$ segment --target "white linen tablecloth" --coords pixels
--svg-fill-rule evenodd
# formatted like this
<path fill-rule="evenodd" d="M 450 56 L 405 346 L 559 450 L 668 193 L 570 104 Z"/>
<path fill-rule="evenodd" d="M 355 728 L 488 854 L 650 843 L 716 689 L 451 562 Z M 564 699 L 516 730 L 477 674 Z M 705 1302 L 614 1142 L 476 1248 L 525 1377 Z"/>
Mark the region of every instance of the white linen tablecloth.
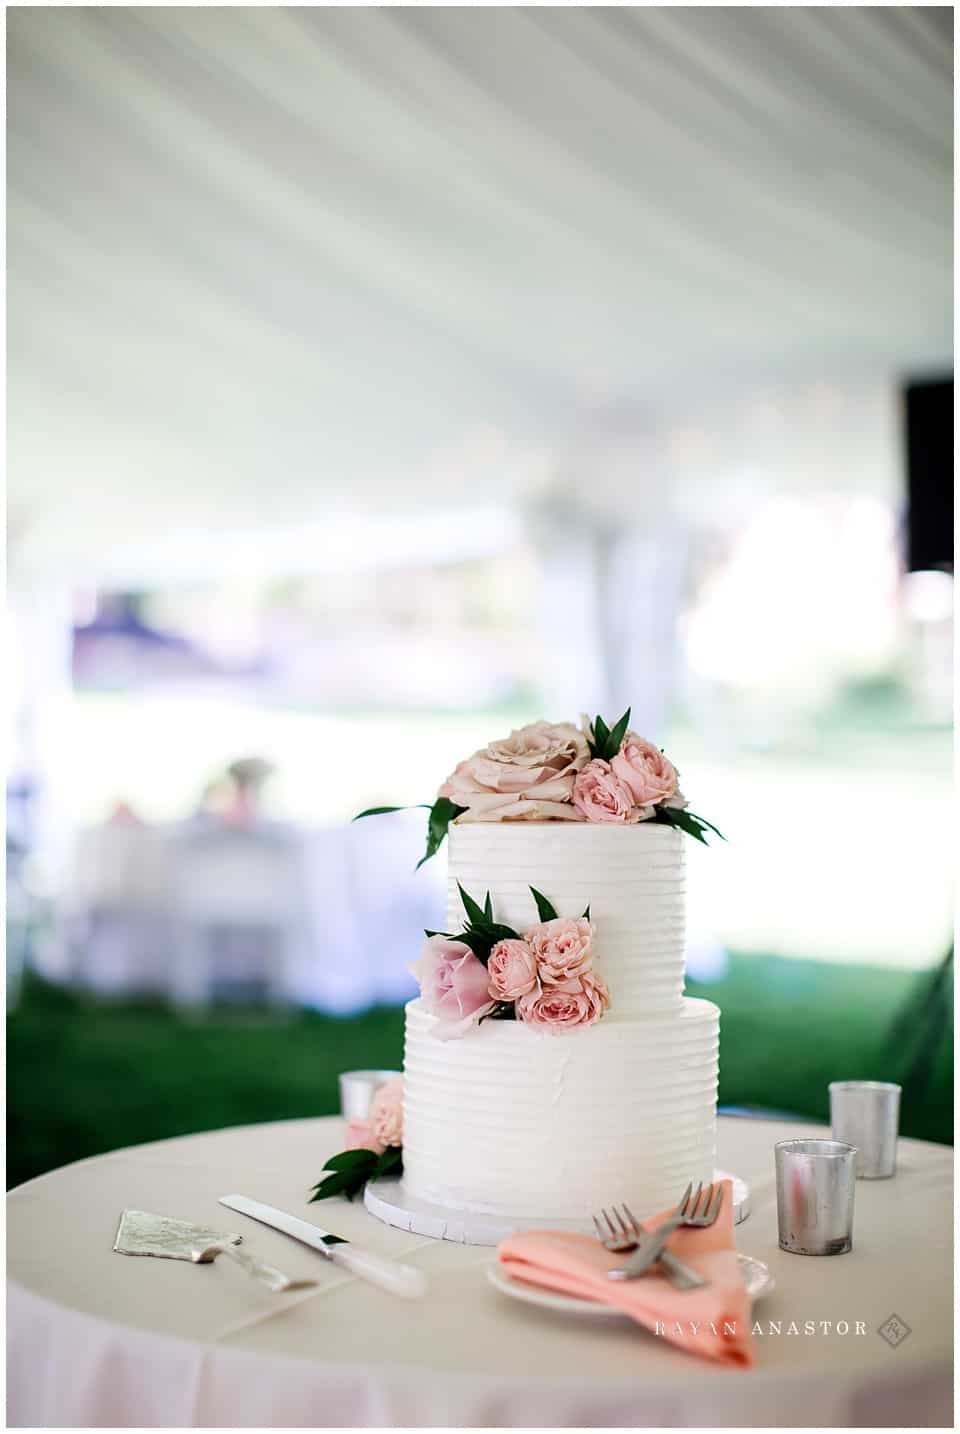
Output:
<path fill-rule="evenodd" d="M 504 1297 L 484 1277 L 494 1251 L 436 1242 L 383 1226 L 355 1202 L 304 1203 L 326 1157 L 342 1145 L 343 1122 L 322 1118 L 236 1128 L 126 1149 L 63 1168 L 16 1188 L 8 1197 L 8 1424 L 14 1427 L 326 1427 L 949 1426 L 952 1422 L 952 1149 L 902 1139 L 895 1179 L 857 1184 L 853 1252 L 836 1258 L 806 1258 L 782 1253 L 777 1244 L 773 1143 L 779 1139 L 824 1132 L 813 1126 L 735 1119 L 720 1122 L 720 1164 L 750 1182 L 753 1209 L 737 1236 L 740 1249 L 770 1264 L 777 1291 L 755 1306 L 757 1366 L 748 1372 L 712 1367 L 629 1323 L 564 1317 Z M 227 1260 L 200 1267 L 177 1261 L 123 1257 L 111 1251 L 122 1208 L 140 1208 L 243 1233 L 248 1249 L 291 1273 L 318 1277 L 318 1289 L 281 1296 L 258 1287 Z M 375 1249 L 420 1265 L 431 1281 L 425 1299 L 402 1302 L 320 1261 L 315 1253 L 218 1205 L 218 1195 L 242 1192 L 309 1217 Z M 912 1332 L 893 1348 L 877 1330 L 894 1315 Z"/>

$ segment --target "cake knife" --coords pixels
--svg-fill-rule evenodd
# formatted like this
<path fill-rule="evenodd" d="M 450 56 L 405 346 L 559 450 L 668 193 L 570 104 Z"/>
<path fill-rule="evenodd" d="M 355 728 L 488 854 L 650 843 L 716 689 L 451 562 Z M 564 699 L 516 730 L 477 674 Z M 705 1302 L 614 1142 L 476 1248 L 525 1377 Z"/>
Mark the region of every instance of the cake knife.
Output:
<path fill-rule="evenodd" d="M 359 1249 L 347 1241 L 302 1218 L 239 1194 L 232 1194 L 219 1197 L 219 1203 L 290 1236 L 313 1249 L 335 1264 L 395 1295 L 408 1298 L 420 1297 L 427 1289 L 427 1279 L 423 1272 L 409 1265 L 401 1264 L 372 1252 Z"/>

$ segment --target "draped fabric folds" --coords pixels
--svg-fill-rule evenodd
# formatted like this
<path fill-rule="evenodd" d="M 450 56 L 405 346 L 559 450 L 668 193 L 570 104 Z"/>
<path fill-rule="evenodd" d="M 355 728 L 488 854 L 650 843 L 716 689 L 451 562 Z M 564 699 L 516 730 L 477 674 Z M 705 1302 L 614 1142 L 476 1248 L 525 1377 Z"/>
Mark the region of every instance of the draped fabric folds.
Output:
<path fill-rule="evenodd" d="M 394 505 L 400 492 L 456 502 L 479 487 L 508 502 L 526 494 L 576 409 L 593 393 L 656 410 L 683 388 L 827 374 L 882 374 L 939 363 L 950 355 L 951 10 L 934 8 L 627 8 L 27 8 L 8 14 L 10 463 L 14 512 L 35 528 L 102 520 L 118 533 L 148 532 L 155 524 L 256 522 L 268 482 L 273 517 L 291 522 L 355 495 Z"/>

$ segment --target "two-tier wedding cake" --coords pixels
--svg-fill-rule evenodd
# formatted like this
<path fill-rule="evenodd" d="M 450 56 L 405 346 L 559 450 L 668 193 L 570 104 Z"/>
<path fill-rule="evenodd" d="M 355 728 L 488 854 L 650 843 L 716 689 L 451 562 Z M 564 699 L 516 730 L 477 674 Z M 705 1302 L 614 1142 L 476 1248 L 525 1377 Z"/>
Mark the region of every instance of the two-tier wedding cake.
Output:
<path fill-rule="evenodd" d="M 659 749 L 630 731 L 628 713 L 617 723 L 533 724 L 467 758 L 444 784 L 430 814 L 427 856 L 449 835 L 447 931 L 429 933 L 415 970 L 422 993 L 406 1007 L 404 1082 L 350 1132 L 353 1150 L 335 1158 L 318 1198 L 401 1168 L 404 1197 L 451 1212 L 502 1219 L 582 1223 L 598 1208 L 620 1200 L 644 1214 L 670 1204 L 689 1181 L 709 1181 L 714 1174 L 719 1012 L 712 1003 L 684 996 L 685 840 L 716 829 L 689 811 L 673 766 Z"/>

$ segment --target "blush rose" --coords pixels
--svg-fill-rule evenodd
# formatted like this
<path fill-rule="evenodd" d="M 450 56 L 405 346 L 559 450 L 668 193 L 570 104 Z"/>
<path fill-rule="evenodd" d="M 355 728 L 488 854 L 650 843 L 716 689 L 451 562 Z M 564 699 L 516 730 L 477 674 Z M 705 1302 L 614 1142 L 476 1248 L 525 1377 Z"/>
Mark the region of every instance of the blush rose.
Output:
<path fill-rule="evenodd" d="M 596 927 L 586 918 L 569 918 L 561 917 L 538 924 L 527 935 L 526 940 L 536 963 L 537 975 L 543 986 L 554 986 L 583 973 L 592 965 L 592 945 Z"/>
<path fill-rule="evenodd" d="M 591 761 L 576 775 L 573 787 L 573 804 L 588 822 L 630 824 L 646 819 L 654 814 L 652 806 L 637 806 L 631 789 L 613 770 L 610 764 L 598 758 Z"/>
<path fill-rule="evenodd" d="M 437 1035 L 442 1039 L 461 1036 L 494 1006 L 489 995 L 487 970 L 465 943 L 438 934 L 426 940 L 419 961 L 408 967 L 420 984 L 421 998 L 426 1011 L 438 1019 Z"/>
<path fill-rule="evenodd" d="M 533 990 L 537 980 L 537 961 L 531 948 L 525 940 L 508 938 L 497 943 L 491 950 L 487 967 L 490 996 L 500 1001 L 515 1001 Z"/>
<path fill-rule="evenodd" d="M 403 1137 L 403 1078 L 397 1075 L 378 1088 L 375 1093 L 370 1107 L 369 1122 L 373 1136 L 380 1147 L 402 1146 Z"/>
<path fill-rule="evenodd" d="M 664 802 L 677 792 L 678 782 L 676 769 L 661 751 L 651 743 L 633 733 L 628 732 L 618 754 L 612 758 L 611 766 L 614 773 L 630 791 L 633 799 L 638 805 L 643 806 Z"/>
<path fill-rule="evenodd" d="M 371 1121 L 357 1118 L 349 1120 L 344 1148 L 345 1150 L 368 1149 L 379 1155 L 383 1154 L 386 1147 L 375 1135 Z"/>
<path fill-rule="evenodd" d="M 516 1012 L 518 1020 L 556 1034 L 591 1025 L 601 1018 L 610 1005 L 609 991 L 602 979 L 593 971 L 586 971 L 581 975 L 557 985 L 545 987 L 522 998 L 517 1003 Z"/>

